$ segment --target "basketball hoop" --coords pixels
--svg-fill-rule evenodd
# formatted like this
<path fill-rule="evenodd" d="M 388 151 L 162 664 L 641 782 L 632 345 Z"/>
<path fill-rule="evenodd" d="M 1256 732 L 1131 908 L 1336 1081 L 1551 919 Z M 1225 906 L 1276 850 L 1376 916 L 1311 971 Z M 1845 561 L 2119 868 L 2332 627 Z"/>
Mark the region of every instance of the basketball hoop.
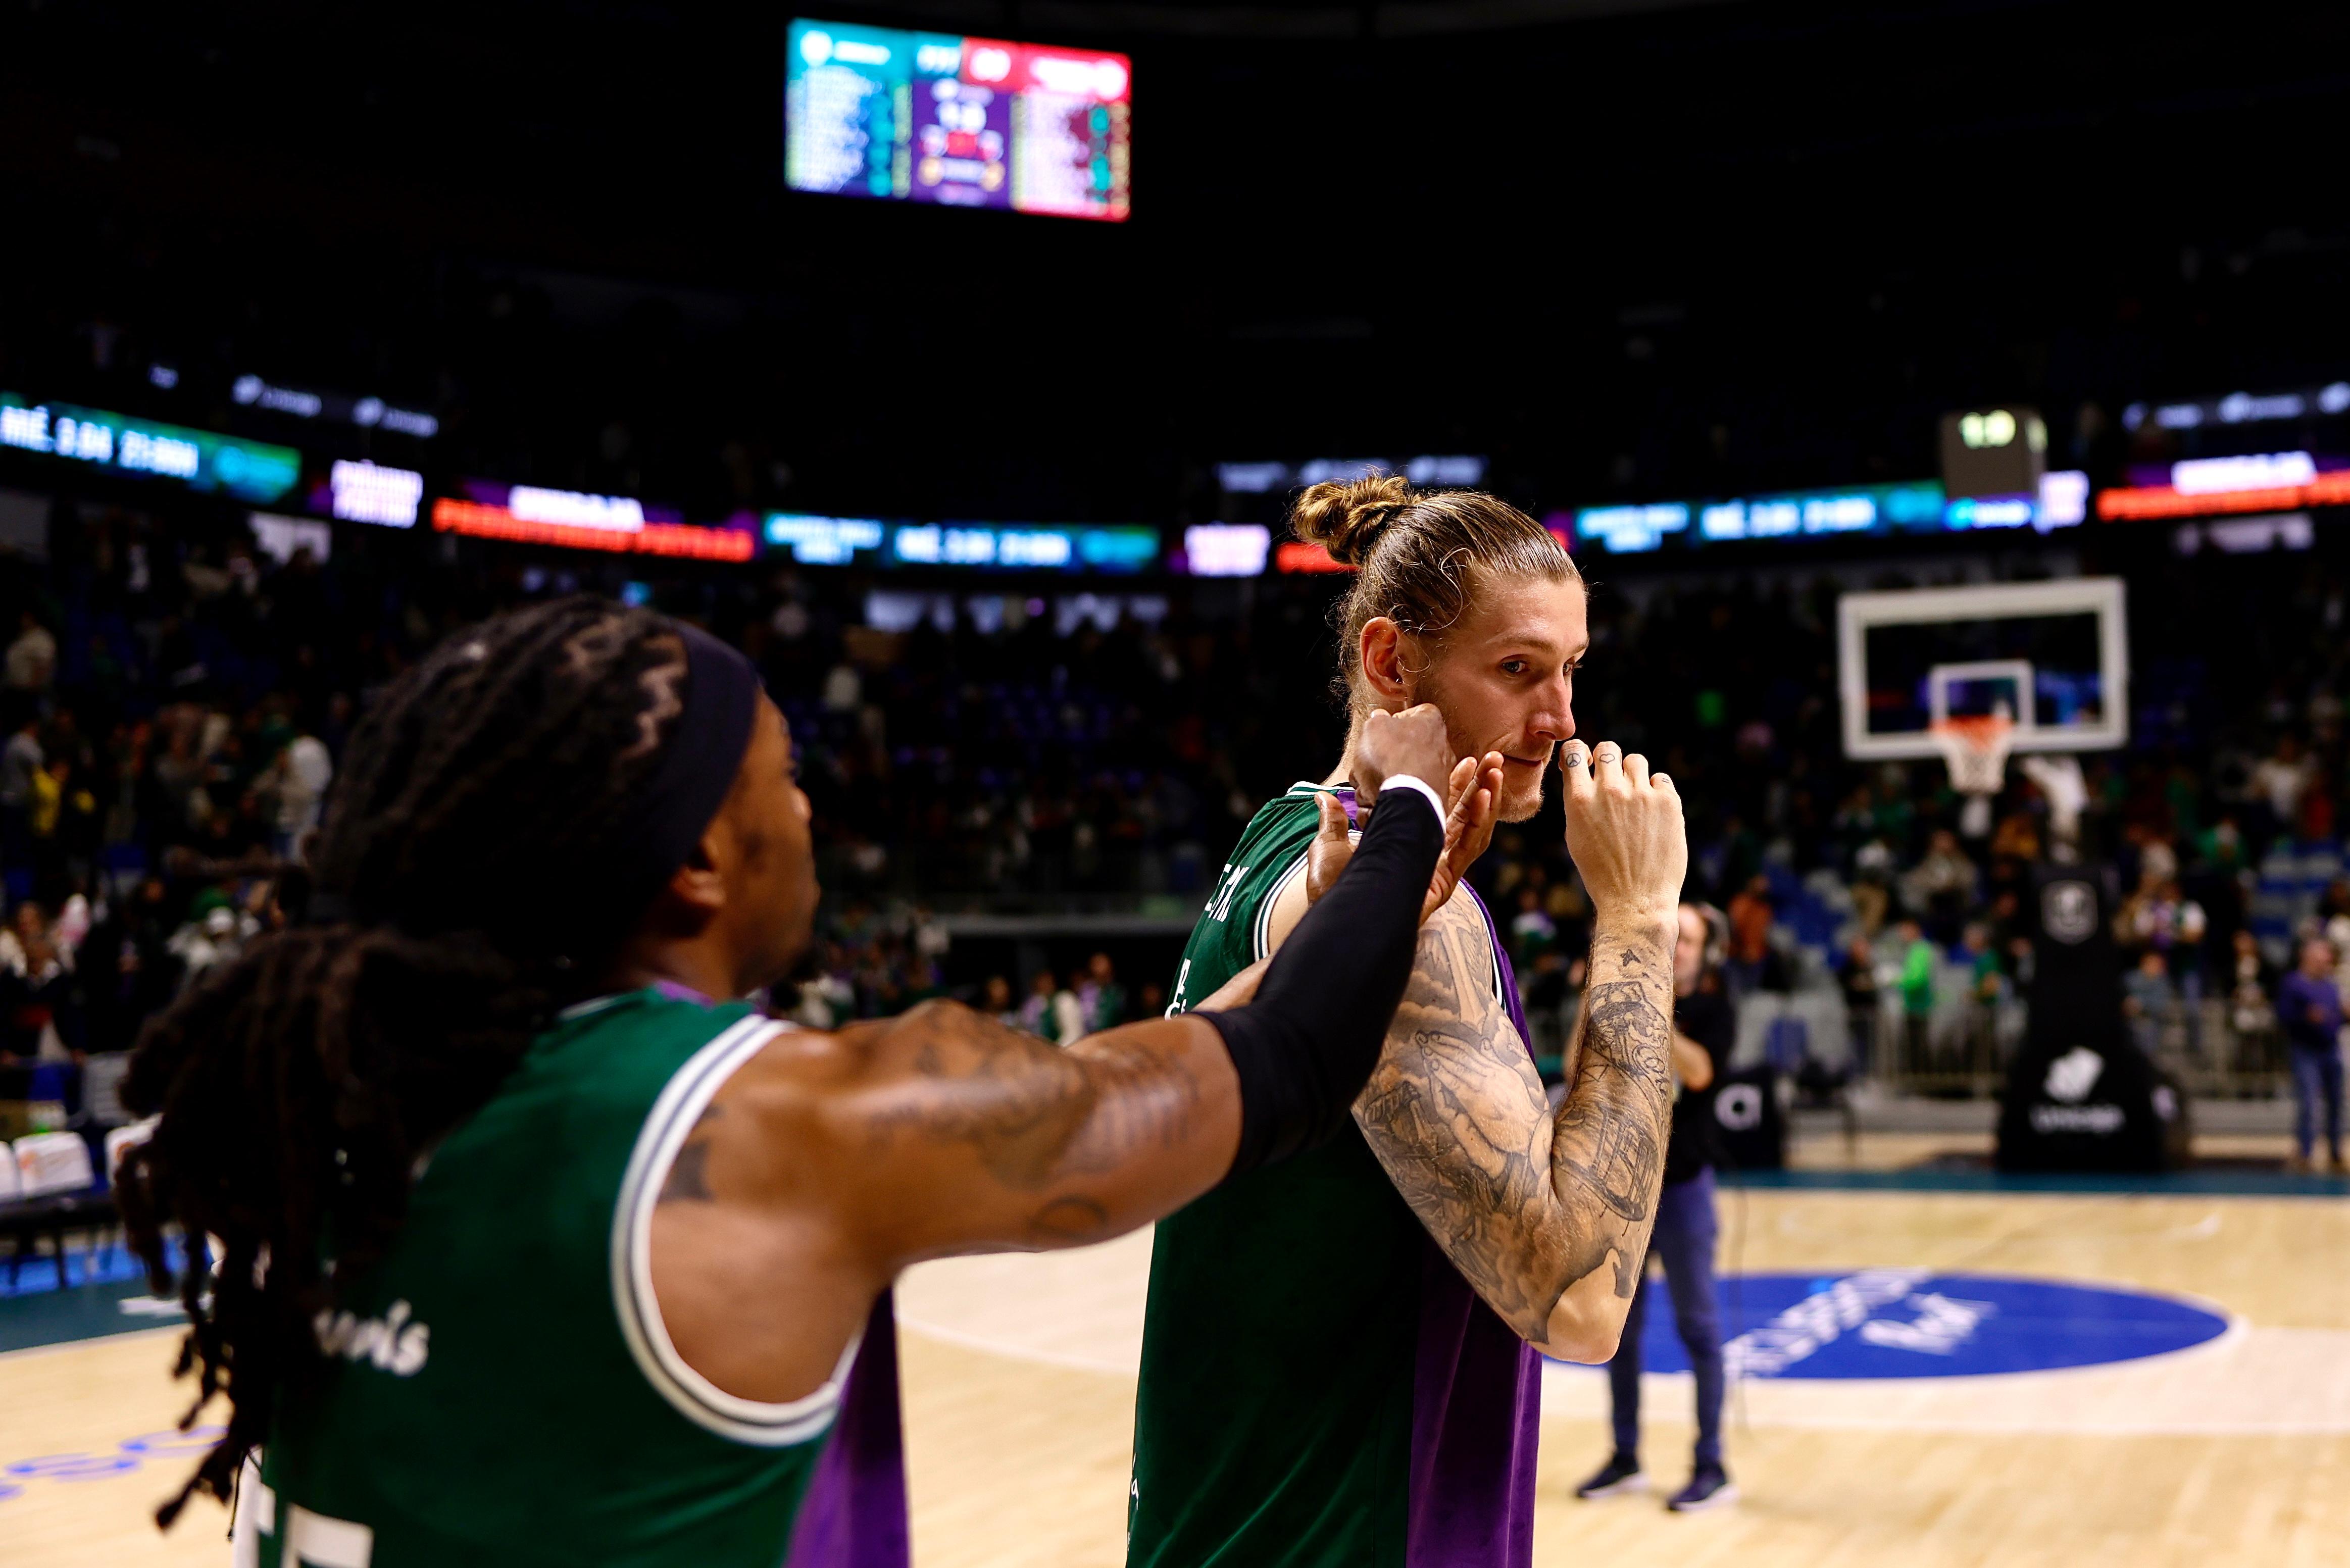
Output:
<path fill-rule="evenodd" d="M 1991 828 L 1991 800 L 2003 789 L 2006 764 L 2014 738 L 2014 722 L 2003 712 L 1947 716 L 1931 725 L 1931 734 L 1945 761 L 1953 790 L 1968 797 L 1960 819 L 1960 834 L 1971 838 L 1986 837 Z"/>
<path fill-rule="evenodd" d="M 1954 791 L 1970 795 L 1995 795 L 2003 788 L 2005 766 L 2013 739 L 2014 722 L 2003 714 L 1950 716 L 1932 726 L 1934 739 L 1946 762 Z"/>

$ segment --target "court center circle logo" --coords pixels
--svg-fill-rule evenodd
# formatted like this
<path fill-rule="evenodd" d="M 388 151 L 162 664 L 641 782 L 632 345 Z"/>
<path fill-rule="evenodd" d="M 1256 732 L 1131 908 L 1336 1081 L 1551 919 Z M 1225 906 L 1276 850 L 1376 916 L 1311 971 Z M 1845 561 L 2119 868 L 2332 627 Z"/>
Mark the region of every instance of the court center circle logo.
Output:
<path fill-rule="evenodd" d="M 1731 1377 L 1838 1380 L 1967 1376 L 2108 1365 L 2182 1351 L 2217 1339 L 2230 1327 L 2227 1315 L 2198 1303 L 2122 1286 L 1916 1269 L 1870 1269 L 1842 1274 L 1766 1273 L 1722 1276 L 1717 1282 L 1726 1367 Z M 1652 1374 L 1690 1370 L 1678 1334 L 1650 1331 L 1642 1339 L 1643 1370 Z M 1670 1290 L 1663 1279 L 1650 1279 L 1646 1288 Z"/>

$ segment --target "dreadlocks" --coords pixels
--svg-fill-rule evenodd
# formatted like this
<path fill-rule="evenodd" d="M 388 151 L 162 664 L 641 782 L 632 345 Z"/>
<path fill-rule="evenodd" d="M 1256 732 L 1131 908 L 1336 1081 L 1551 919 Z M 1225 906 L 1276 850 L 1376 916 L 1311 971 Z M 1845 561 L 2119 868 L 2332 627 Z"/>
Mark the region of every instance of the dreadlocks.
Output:
<path fill-rule="evenodd" d="M 154 1137 L 126 1156 L 119 1191 L 128 1230 L 159 1294 L 172 1282 L 161 1231 L 175 1220 L 187 1244 L 177 1285 L 192 1324 L 176 1372 L 199 1378 L 185 1429 L 217 1392 L 232 1402 L 225 1435 L 157 1517 L 166 1527 L 199 1489 L 226 1501 L 244 1457 L 267 1435 L 281 1388 L 312 1375 L 317 1363 L 313 1321 L 332 1308 L 337 1288 L 382 1255 L 401 1223 L 417 1157 L 494 1093 L 555 1008 L 589 985 L 641 912 L 597 874 L 631 789 L 655 765 L 678 711 L 686 656 L 677 632 L 652 614 L 581 595 L 504 615 L 451 639 L 383 692 L 351 738 L 311 860 L 317 889 L 310 923 L 267 937 L 153 1020 L 136 1052 L 122 1097 L 138 1114 L 161 1113 Z M 223 1250 L 216 1277 L 203 1267 L 206 1236 Z"/>

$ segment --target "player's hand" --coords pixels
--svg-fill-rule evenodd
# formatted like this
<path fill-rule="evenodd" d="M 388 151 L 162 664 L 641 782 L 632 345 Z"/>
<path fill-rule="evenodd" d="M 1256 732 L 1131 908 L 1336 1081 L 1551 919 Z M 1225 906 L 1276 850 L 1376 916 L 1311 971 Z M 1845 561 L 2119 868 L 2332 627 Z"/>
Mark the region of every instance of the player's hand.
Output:
<path fill-rule="evenodd" d="M 1450 776 L 1457 759 L 1441 713 L 1433 704 L 1423 703 L 1393 714 L 1375 710 L 1368 716 L 1354 753 L 1353 781 L 1358 801 L 1366 806 L 1375 803 L 1385 780 L 1400 775 L 1414 775 L 1434 787 Z"/>
<path fill-rule="evenodd" d="M 1602 741 L 1587 748 L 1580 741 L 1569 740 L 1561 749 L 1566 846 L 1593 902 L 1596 922 L 1647 925 L 1673 923 L 1687 867 L 1687 843 L 1681 802 L 1667 774 L 1650 774 L 1644 756 L 1624 754 L 1616 742 Z"/>
<path fill-rule="evenodd" d="M 1464 875 L 1488 846 L 1496 825 L 1504 759 L 1500 753 L 1488 753 L 1482 759 L 1462 758 L 1454 765 L 1448 781 L 1449 807 L 1445 826 L 1445 846 L 1432 876 L 1420 915 L 1423 922 L 1448 900 Z M 1333 794 L 1319 795 L 1320 827 L 1307 853 L 1306 888 L 1309 906 L 1332 886 L 1351 858 L 1353 845 L 1344 807 Z"/>
<path fill-rule="evenodd" d="M 1252 1002 L 1271 961 L 1270 958 L 1257 961 L 1235 974 L 1215 992 L 1190 1011 L 1202 1012 L 1232 1011 Z"/>

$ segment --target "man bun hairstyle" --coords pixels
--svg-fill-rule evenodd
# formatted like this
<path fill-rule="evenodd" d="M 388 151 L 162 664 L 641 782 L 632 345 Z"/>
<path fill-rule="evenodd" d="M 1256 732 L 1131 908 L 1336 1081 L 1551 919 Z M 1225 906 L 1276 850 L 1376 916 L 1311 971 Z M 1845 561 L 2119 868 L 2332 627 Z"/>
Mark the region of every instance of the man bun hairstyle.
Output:
<path fill-rule="evenodd" d="M 1291 528 L 1299 539 L 1322 544 L 1333 560 L 1344 565 L 1361 566 L 1378 534 L 1416 498 L 1411 485 L 1400 476 L 1380 473 L 1348 482 L 1323 482 L 1308 487 L 1295 499 L 1290 516 Z"/>
<path fill-rule="evenodd" d="M 628 803 L 675 733 L 688 659 L 679 629 L 655 614 L 577 595 L 499 616 L 449 639 L 377 697 L 350 738 L 311 850 L 307 920 L 263 938 L 186 992 L 146 1027 L 121 1094 L 135 1114 L 161 1116 L 153 1136 L 124 1156 L 117 1190 L 128 1233 L 159 1295 L 174 1282 L 162 1230 L 176 1223 L 182 1250 L 176 1283 L 192 1324 L 177 1368 L 199 1378 L 186 1428 L 217 1392 L 232 1404 L 224 1436 L 157 1517 L 166 1526 L 198 1489 L 228 1500 L 244 1457 L 267 1436 L 282 1389 L 313 1376 L 321 1363 L 313 1324 L 397 1237 L 418 1158 L 497 1091 L 555 1011 L 589 987 L 643 913 L 642 902 L 602 876 Z M 207 1236 L 222 1249 L 216 1275 L 204 1266 Z M 287 879 L 284 904 L 303 903 L 301 878 Z"/>
<path fill-rule="evenodd" d="M 1492 577 L 1530 576 L 1555 583 L 1582 583 L 1581 575 L 1561 542 L 1524 512 L 1488 493 L 1469 490 L 1421 491 L 1397 475 L 1379 473 L 1347 482 L 1326 482 L 1307 487 L 1293 502 L 1289 525 L 1299 539 L 1322 545 L 1335 561 L 1358 569 L 1354 582 L 1333 608 L 1333 622 L 1338 632 L 1339 687 L 1357 715 L 1370 705 L 1361 684 L 1359 649 L 1362 629 L 1373 618 L 1385 617 L 1421 641 L 1438 645 L 1469 611 L 1477 586 Z"/>

